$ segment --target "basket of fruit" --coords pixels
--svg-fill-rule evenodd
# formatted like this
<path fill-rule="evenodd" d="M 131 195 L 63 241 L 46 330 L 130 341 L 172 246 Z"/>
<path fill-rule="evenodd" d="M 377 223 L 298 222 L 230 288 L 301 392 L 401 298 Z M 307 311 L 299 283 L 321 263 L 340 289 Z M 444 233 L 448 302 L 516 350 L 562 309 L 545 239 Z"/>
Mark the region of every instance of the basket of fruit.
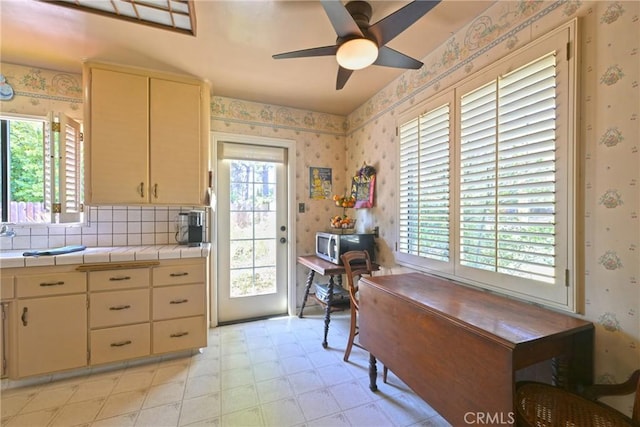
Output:
<path fill-rule="evenodd" d="M 348 217 L 347 215 L 337 215 L 332 217 L 330 223 L 331 228 L 347 230 L 355 228 L 356 219 Z"/>
<path fill-rule="evenodd" d="M 348 196 L 334 195 L 333 198 L 335 205 L 340 207 L 347 208 L 351 208 L 355 206 L 356 200 L 354 196 Z"/>

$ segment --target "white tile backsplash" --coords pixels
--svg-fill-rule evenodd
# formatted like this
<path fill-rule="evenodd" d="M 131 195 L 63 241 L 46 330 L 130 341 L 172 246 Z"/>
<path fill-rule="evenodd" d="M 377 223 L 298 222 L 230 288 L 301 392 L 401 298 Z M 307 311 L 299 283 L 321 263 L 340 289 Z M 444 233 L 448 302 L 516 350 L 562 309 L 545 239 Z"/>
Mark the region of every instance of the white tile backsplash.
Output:
<path fill-rule="evenodd" d="M 42 249 L 70 245 L 85 245 L 89 247 L 153 245 L 174 244 L 175 225 L 174 221 L 178 213 L 195 209 L 191 207 L 143 207 L 102 206 L 86 208 L 88 220 L 86 224 L 19 225 L 11 226 L 16 234 L 14 238 L 0 237 L 0 250 Z"/>

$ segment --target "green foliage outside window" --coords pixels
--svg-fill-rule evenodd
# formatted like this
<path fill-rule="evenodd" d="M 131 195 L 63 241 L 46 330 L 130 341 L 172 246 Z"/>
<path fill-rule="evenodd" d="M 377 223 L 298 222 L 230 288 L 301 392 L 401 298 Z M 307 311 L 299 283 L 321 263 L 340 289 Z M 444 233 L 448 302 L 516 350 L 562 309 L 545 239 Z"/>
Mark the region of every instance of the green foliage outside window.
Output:
<path fill-rule="evenodd" d="M 12 120 L 10 124 L 10 192 L 12 201 L 29 202 L 43 202 L 44 178 L 43 161 L 43 127 L 42 122 L 28 121 L 16 121 Z"/>

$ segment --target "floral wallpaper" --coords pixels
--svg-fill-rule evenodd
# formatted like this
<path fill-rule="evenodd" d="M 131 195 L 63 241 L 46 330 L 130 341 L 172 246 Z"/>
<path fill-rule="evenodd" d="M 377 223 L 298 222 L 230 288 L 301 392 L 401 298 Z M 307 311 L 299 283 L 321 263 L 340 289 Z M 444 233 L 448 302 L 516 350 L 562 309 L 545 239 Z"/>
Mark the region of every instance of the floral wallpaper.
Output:
<path fill-rule="evenodd" d="M 579 136 L 582 168 L 581 187 L 581 215 L 584 219 L 584 318 L 596 323 L 596 382 L 619 382 L 640 365 L 640 61 L 640 1 L 519 0 L 498 2 L 422 60 L 426 64 L 419 70 L 407 71 L 347 117 L 213 96 L 211 106 L 211 130 L 216 131 L 296 140 L 297 203 L 304 203 L 306 211 L 296 215 L 298 255 L 313 253 L 315 231 L 328 227 L 330 217 L 342 211 L 329 200 L 312 200 L 309 196 L 309 167 L 332 168 L 332 193 L 341 193 L 348 188 L 352 174 L 365 162 L 378 170 L 374 208 L 356 210 L 358 231 L 368 231 L 379 225 L 378 256 L 385 272 L 400 270 L 394 261 L 393 249 L 396 239 L 396 114 L 414 105 L 573 18 L 579 17 L 580 69 L 581 82 L 578 92 L 580 107 Z M 2 63 L 0 71 L 17 93 L 13 100 L 0 102 L 1 111 L 40 114 L 57 109 L 81 120 L 81 76 Z M 616 398 L 608 402 L 627 413 L 631 412 L 631 398 Z M 297 276 L 298 303 L 301 298 L 307 271 L 298 265 Z"/>
<path fill-rule="evenodd" d="M 0 63 L 0 73 L 5 77 L 5 84 L 9 84 L 13 89 L 14 95 L 12 99 L 0 101 L 0 112 L 9 113 L 16 113 L 28 115 L 45 116 L 51 112 L 61 112 L 76 120 L 81 121 L 83 117 L 82 104 L 83 100 L 82 83 L 82 74 L 67 73 L 7 63 Z"/>

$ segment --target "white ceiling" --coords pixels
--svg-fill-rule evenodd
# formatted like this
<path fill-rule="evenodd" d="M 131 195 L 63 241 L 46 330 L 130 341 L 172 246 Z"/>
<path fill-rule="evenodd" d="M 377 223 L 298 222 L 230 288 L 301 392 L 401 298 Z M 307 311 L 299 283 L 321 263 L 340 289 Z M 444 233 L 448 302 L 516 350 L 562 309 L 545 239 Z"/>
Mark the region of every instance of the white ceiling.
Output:
<path fill-rule="evenodd" d="M 333 56 L 310 58 L 274 60 L 271 55 L 288 51 L 335 44 L 336 35 L 320 3 L 316 1 L 295 1 L 195 0 L 197 31 L 196 37 L 32 0 L 0 0 L 0 61 L 80 74 L 82 61 L 86 59 L 105 61 L 192 75 L 209 80 L 214 95 L 343 115 L 349 114 L 405 71 L 376 65 L 354 72 L 343 90 L 335 91 L 337 64 Z M 444 0 L 387 46 L 420 60 L 495 2 L 481 0 Z M 403 6 L 407 1 L 375 1 L 370 1 L 373 9 L 372 24 Z"/>

